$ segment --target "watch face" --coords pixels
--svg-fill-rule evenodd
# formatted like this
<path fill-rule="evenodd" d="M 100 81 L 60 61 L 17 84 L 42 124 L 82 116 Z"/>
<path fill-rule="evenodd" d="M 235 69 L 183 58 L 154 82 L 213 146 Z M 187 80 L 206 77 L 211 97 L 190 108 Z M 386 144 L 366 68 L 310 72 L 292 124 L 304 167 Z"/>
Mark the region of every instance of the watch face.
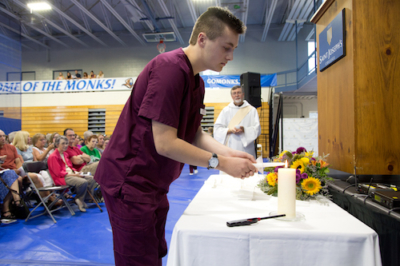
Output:
<path fill-rule="evenodd" d="M 218 162 L 218 158 L 212 157 L 209 161 L 209 163 L 210 167 L 214 168 L 218 166 L 219 160 Z"/>

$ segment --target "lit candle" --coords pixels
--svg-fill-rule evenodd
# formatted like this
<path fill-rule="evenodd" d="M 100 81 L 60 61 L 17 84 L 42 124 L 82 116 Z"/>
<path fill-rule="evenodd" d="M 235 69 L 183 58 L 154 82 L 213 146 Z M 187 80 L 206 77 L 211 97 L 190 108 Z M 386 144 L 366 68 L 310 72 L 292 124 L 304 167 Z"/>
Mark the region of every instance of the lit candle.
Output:
<path fill-rule="evenodd" d="M 292 219 L 296 217 L 296 169 L 290 168 L 279 168 L 278 171 L 278 214 L 286 214 L 286 218 Z"/>

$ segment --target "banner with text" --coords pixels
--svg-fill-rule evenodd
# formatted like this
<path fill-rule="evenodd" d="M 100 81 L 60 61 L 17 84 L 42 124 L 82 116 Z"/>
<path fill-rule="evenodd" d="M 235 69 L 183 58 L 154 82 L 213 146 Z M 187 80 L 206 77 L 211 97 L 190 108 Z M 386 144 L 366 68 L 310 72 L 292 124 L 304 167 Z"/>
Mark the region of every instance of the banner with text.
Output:
<path fill-rule="evenodd" d="M 136 78 L 106 78 L 104 79 L 80 79 L 66 80 L 24 81 L 20 82 L 18 81 L 0 82 L 0 93 L 38 93 L 61 92 L 76 92 L 99 91 L 112 91 L 131 90 Z"/>
<path fill-rule="evenodd" d="M 205 84 L 205 88 L 231 88 L 236 85 L 240 85 L 240 75 L 202 75 Z M 277 85 L 277 76 L 276 74 L 272 74 L 270 75 L 261 75 L 261 87 L 272 87 Z"/>
<path fill-rule="evenodd" d="M 27 81 L 16 81 L 0 82 L 0 94 L 8 93 L 6 94 L 31 93 L 46 93 L 69 92 L 107 91 L 124 91 L 131 90 L 136 79 L 136 77 L 132 78 L 86 79 L 60 80 Z M 240 75 L 227 75 L 225 76 L 209 75 L 202 76 L 206 88 L 230 88 L 236 85 L 240 85 Z M 271 75 L 261 75 L 261 87 L 272 87 L 277 85 L 277 77 L 276 73 Z"/>

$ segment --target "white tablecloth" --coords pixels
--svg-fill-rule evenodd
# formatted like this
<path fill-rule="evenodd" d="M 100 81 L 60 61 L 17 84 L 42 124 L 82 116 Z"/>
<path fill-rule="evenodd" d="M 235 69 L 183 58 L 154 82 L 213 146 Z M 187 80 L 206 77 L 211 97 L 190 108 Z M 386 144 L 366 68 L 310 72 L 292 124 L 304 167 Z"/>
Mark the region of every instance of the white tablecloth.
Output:
<path fill-rule="evenodd" d="M 222 266 L 227 265 L 231 266 L 290 265 L 305 265 L 309 266 L 320 265 L 344 266 L 348 265 L 377 266 L 381 265 L 378 236 L 374 231 L 333 203 L 327 203 L 296 201 L 297 212 L 304 214 L 305 220 L 294 222 L 282 221 L 275 219 L 262 220 L 255 224 L 249 226 L 233 227 L 227 227 L 226 222 L 232 220 L 266 216 L 277 210 L 277 198 L 265 194 L 255 187 L 260 177 L 253 177 L 244 181 L 227 176 L 214 175 L 209 178 L 183 214 L 175 226 L 172 237 L 168 257 L 168 266 Z"/>

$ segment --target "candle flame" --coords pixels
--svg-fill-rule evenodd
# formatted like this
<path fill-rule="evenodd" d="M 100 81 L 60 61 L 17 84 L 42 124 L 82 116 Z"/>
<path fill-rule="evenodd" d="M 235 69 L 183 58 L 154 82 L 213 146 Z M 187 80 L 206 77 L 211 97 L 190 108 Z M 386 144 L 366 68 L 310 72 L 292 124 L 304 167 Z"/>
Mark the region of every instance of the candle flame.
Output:
<path fill-rule="evenodd" d="M 286 159 L 285 164 L 285 168 L 288 168 L 288 161 Z"/>

